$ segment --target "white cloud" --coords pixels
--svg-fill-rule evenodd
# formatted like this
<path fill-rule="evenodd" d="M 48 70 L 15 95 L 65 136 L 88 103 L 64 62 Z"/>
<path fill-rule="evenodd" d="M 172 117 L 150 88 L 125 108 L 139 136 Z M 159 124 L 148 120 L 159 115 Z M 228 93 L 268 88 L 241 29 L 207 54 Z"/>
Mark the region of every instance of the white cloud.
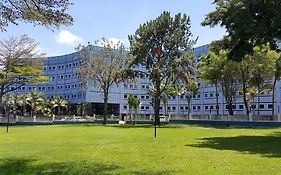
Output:
<path fill-rule="evenodd" d="M 72 33 L 66 30 L 64 30 L 59 33 L 59 34 L 55 36 L 56 41 L 61 44 L 66 44 L 72 46 L 74 46 L 84 42 L 84 39 L 83 38 Z"/>

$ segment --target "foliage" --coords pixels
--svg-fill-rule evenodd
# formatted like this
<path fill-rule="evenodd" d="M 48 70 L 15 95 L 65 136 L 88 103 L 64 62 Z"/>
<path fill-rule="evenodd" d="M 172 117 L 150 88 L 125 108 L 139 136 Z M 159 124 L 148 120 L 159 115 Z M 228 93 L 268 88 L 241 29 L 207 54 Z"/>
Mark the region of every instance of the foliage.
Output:
<path fill-rule="evenodd" d="M 48 27 L 54 26 L 58 27 L 61 25 L 69 25 L 73 23 L 73 19 L 70 15 L 65 12 L 72 3 L 67 0 L 1 0 L 1 7 L 0 14 L 1 12 L 0 23 L 0 28 L 3 32 L 7 28 L 10 23 L 18 25 L 18 21 L 33 23 L 35 25 L 42 25 Z"/>
<path fill-rule="evenodd" d="M 141 104 L 140 100 L 133 95 L 131 94 L 129 94 L 128 99 L 128 104 L 130 108 L 135 110 L 135 113 L 134 118 L 135 118 L 134 123 L 135 125 L 136 120 L 137 110 L 138 110 L 140 109 L 142 104 Z M 130 118 L 131 120 L 131 117 Z"/>
<path fill-rule="evenodd" d="M 59 109 L 58 110 L 57 114 L 60 115 L 61 115 L 61 108 L 67 108 L 68 106 L 68 101 L 64 100 L 61 96 L 57 96 L 50 102 L 52 106 L 52 108 L 56 109 L 55 108 Z"/>
<path fill-rule="evenodd" d="M 128 63 L 129 59 L 126 55 L 124 50 L 124 46 L 120 43 L 114 44 L 106 39 L 103 38 L 102 41 L 103 47 L 99 47 L 89 44 L 86 46 L 81 46 L 77 48 L 80 53 L 80 57 L 83 63 L 77 70 L 78 74 L 81 75 L 85 85 L 93 83 L 92 84 L 97 87 L 103 91 L 104 107 L 104 124 L 106 124 L 106 116 L 108 112 L 109 89 L 113 84 L 118 84 L 133 75 L 128 68 Z"/>
<path fill-rule="evenodd" d="M 215 85 L 216 89 L 216 93 L 217 105 L 218 107 L 218 87 L 222 87 L 222 91 L 227 103 L 229 115 L 233 115 L 233 109 L 232 105 L 236 97 L 236 95 L 238 87 L 238 76 L 236 75 L 237 69 L 238 68 L 236 63 L 230 60 L 228 60 L 228 50 L 220 50 L 220 51 L 216 53 L 211 51 L 209 51 L 207 55 L 202 55 L 201 60 L 198 64 L 199 72 L 199 77 L 208 83 L 211 84 Z M 217 110 L 218 112 L 218 108 L 217 106 Z"/>
<path fill-rule="evenodd" d="M 38 55 L 36 51 L 37 43 L 36 43 L 25 35 L 24 35 L 19 38 L 10 37 L 9 39 L 0 41 L 0 65 L 1 63 L 0 72 L 0 106 L 3 95 L 14 91 L 18 89 L 27 84 L 33 83 L 34 84 L 39 84 L 49 82 L 50 78 L 42 75 L 43 66 L 42 63 L 42 55 Z"/>
<path fill-rule="evenodd" d="M 231 47 L 229 47 L 230 51 L 230 58 L 236 60 L 240 60 L 247 54 L 252 54 L 255 46 L 261 46 L 259 45 L 270 43 L 271 47 L 276 48 L 276 39 L 281 39 L 281 31 L 280 33 L 281 23 L 280 19 L 281 15 L 281 2 L 278 0 L 214 0 L 214 4 L 216 5 L 216 10 L 208 14 L 205 19 L 201 25 L 215 27 L 213 26 L 219 25 L 225 27 L 231 38 Z"/>
<path fill-rule="evenodd" d="M 44 102 L 44 95 L 43 93 L 38 91 L 35 89 L 32 90 L 26 94 L 26 103 L 31 109 L 31 116 L 32 118 L 34 114 L 35 116 L 37 111 L 38 112 L 40 108 L 38 107 L 41 106 Z"/>
<path fill-rule="evenodd" d="M 176 72 L 177 68 L 181 66 L 186 66 L 186 58 L 185 53 L 190 51 L 194 42 L 189 39 L 192 35 L 190 31 L 190 18 L 186 15 L 177 14 L 173 19 L 169 12 L 164 12 L 154 20 L 152 20 L 140 26 L 136 31 L 134 35 L 129 36 L 130 46 L 130 51 L 133 56 L 132 65 L 141 65 L 146 67 L 148 76 L 151 82 L 151 87 L 149 90 L 152 97 L 152 102 L 154 109 L 155 120 L 157 124 L 160 124 L 160 120 L 159 116 L 160 110 L 160 102 L 162 93 L 165 91 L 167 85 L 174 79 Z"/>

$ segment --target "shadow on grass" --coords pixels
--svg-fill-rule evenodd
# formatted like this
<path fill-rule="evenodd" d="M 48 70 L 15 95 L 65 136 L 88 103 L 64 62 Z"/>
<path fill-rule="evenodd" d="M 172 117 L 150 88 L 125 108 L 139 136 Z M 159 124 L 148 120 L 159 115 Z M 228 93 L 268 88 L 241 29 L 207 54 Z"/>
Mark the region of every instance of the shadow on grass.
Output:
<path fill-rule="evenodd" d="M 127 128 L 154 128 L 154 125 L 150 124 L 135 124 L 137 125 L 130 124 L 127 124 L 123 125 L 106 125 L 107 127 L 122 128 L 126 129 Z M 182 128 L 185 126 L 179 125 L 174 125 L 166 124 L 162 124 L 156 127 L 159 128 Z"/>
<path fill-rule="evenodd" d="M 16 158 L 14 159 L 0 159 L 0 175 L 30 175 L 34 174 L 39 175 L 70 175 L 77 174 L 81 175 L 83 174 L 88 175 L 93 175 L 104 174 L 102 175 L 112 174 L 112 170 L 113 171 L 119 168 L 118 166 L 114 165 L 107 165 L 98 163 L 88 162 L 75 162 L 69 163 L 53 162 L 41 164 L 37 163 L 36 160 L 30 159 L 20 159 Z"/>
<path fill-rule="evenodd" d="M 281 132 L 277 132 L 272 135 L 264 136 L 247 136 L 225 137 L 215 137 L 205 138 L 199 139 L 200 142 L 196 144 L 188 145 L 184 146 L 188 146 L 200 148 L 208 148 L 220 150 L 229 150 L 241 152 L 247 154 L 259 154 L 265 157 L 277 158 L 281 158 Z"/>

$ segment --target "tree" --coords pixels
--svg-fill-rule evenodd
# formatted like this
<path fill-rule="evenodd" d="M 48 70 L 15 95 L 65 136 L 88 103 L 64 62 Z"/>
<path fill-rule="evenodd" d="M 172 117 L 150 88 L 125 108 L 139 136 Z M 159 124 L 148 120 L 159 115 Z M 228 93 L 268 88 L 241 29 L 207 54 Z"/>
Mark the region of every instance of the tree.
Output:
<path fill-rule="evenodd" d="M 224 97 L 225 97 L 227 103 L 227 107 L 229 115 L 234 115 L 234 110 L 233 105 L 237 97 L 238 88 L 239 82 L 239 78 L 237 75 L 238 68 L 238 64 L 235 62 L 231 60 L 227 60 L 225 63 L 223 70 L 221 85 Z"/>
<path fill-rule="evenodd" d="M 227 106 L 229 114 L 232 115 L 234 114 L 233 107 L 233 102 L 235 101 L 238 85 L 238 76 L 236 75 L 237 71 L 237 65 L 234 61 L 228 60 L 228 50 L 223 50 L 223 49 L 218 52 L 209 51 L 207 55 L 202 56 L 201 61 L 198 65 L 199 71 L 199 75 L 202 79 L 211 84 L 215 84 L 216 88 L 216 97 L 217 105 L 216 104 L 217 112 L 218 114 L 218 87 L 219 85 L 222 89 L 223 94 L 227 103 Z"/>
<path fill-rule="evenodd" d="M 51 102 L 52 106 L 52 108 L 57 108 L 58 110 L 57 114 L 60 115 L 61 115 L 61 108 L 67 108 L 68 106 L 68 102 L 65 100 L 60 96 L 56 96 Z"/>
<path fill-rule="evenodd" d="M 15 94 L 11 94 L 10 97 L 11 111 L 13 114 L 15 119 L 16 118 L 16 114 L 17 115 L 19 111 L 18 107 L 19 109 L 20 96 Z"/>
<path fill-rule="evenodd" d="M 3 103 L 3 107 L 2 105 L 4 111 L 7 116 L 7 119 L 6 132 L 10 131 L 9 130 L 10 120 L 10 114 L 12 106 L 11 101 L 11 95 L 9 94 L 5 94 L 2 98 Z"/>
<path fill-rule="evenodd" d="M 9 39 L 0 41 L 0 66 L 1 64 L 0 71 L 0 109 L 2 105 L 2 97 L 6 94 L 14 91 L 18 89 L 27 84 L 39 84 L 48 82 L 51 78 L 42 75 L 43 66 L 42 61 L 42 54 L 40 55 L 36 52 L 36 48 L 38 44 L 36 43 L 25 35 L 24 35 L 19 38 L 10 37 Z"/>
<path fill-rule="evenodd" d="M 163 12 L 159 17 L 140 26 L 137 30 L 134 35 L 129 35 L 130 47 L 130 52 L 133 56 L 133 65 L 142 65 L 146 67 L 148 76 L 151 82 L 151 87 L 149 90 L 152 97 L 152 103 L 154 108 L 155 122 L 155 132 L 156 130 L 156 125 L 160 125 L 160 110 L 161 94 L 165 91 L 166 87 L 174 77 L 177 67 L 179 67 L 181 63 L 180 61 L 185 52 L 190 51 L 194 42 L 189 39 L 192 35 L 190 31 L 190 18 L 186 15 L 177 14 L 173 19 L 169 12 Z"/>
<path fill-rule="evenodd" d="M 254 50 L 253 55 L 250 56 L 253 61 L 254 64 L 252 64 L 253 69 L 252 69 L 250 81 L 250 86 L 251 84 L 253 88 L 256 88 L 257 95 L 258 99 L 257 108 L 258 116 L 260 112 L 260 96 L 261 92 L 266 91 L 267 91 L 272 88 L 269 83 L 264 83 L 273 79 L 275 72 L 274 72 L 276 64 L 275 64 L 277 59 L 279 56 L 277 52 L 273 50 L 270 49 L 269 45 L 263 45 L 258 47 L 255 47 Z"/>
<path fill-rule="evenodd" d="M 106 119 L 108 111 L 108 107 L 109 93 L 110 87 L 115 84 L 118 84 L 126 78 L 132 75 L 128 66 L 127 62 L 129 61 L 129 57 L 125 56 L 124 47 L 121 43 L 114 44 L 103 38 L 102 41 L 103 47 L 99 47 L 89 44 L 86 46 L 81 46 L 77 49 L 80 53 L 80 57 L 83 62 L 83 64 L 77 69 L 77 73 L 81 76 L 85 85 L 91 83 L 95 86 L 99 88 L 103 91 L 104 108 L 103 115 L 103 124 L 106 124 Z"/>
<path fill-rule="evenodd" d="M 281 39 L 281 31 L 280 33 L 281 23 L 280 19 L 281 15 L 281 2 L 278 0 L 214 0 L 214 4 L 216 5 L 216 10 L 206 15 L 205 19 L 201 25 L 215 27 L 213 26 L 219 25 L 225 27 L 229 35 L 232 39 L 231 47 L 229 47 L 230 51 L 230 58 L 236 60 L 241 60 L 244 56 L 248 54 L 252 54 L 255 46 L 261 46 L 259 45 L 270 43 L 271 47 L 276 48 L 276 39 Z"/>
<path fill-rule="evenodd" d="M 200 91 L 199 90 L 197 82 L 195 79 L 191 79 L 189 82 L 185 83 L 184 89 L 186 98 L 187 99 L 188 109 L 188 119 L 191 119 L 191 101 L 193 96 L 199 94 Z"/>
<path fill-rule="evenodd" d="M 130 108 L 135 110 L 134 119 L 134 124 L 136 123 L 136 119 L 137 111 L 138 110 L 141 108 L 141 102 L 138 100 L 140 99 L 138 99 L 131 94 L 129 94 L 128 100 L 128 104 Z M 131 115 L 130 118 L 131 120 Z"/>
<path fill-rule="evenodd" d="M 0 28 L 3 32 L 10 23 L 18 25 L 18 21 L 33 23 L 35 25 L 40 25 L 48 27 L 52 27 L 53 26 L 58 27 L 61 25 L 69 25 L 73 23 L 73 19 L 70 15 L 65 12 L 71 4 L 68 0 L 1 0 L 1 7 L 0 14 L 1 12 L 0 23 Z"/>
<path fill-rule="evenodd" d="M 201 56 L 201 60 L 197 65 L 199 71 L 198 74 L 199 78 L 206 82 L 208 83 L 206 84 L 210 84 L 215 86 L 216 95 L 216 107 L 217 115 L 219 115 L 219 105 L 218 90 L 221 84 L 224 66 L 225 64 L 225 57 L 222 59 L 218 56 L 220 51 L 213 51 L 213 49 L 211 49 L 211 50 L 207 55 L 203 55 Z"/>
<path fill-rule="evenodd" d="M 274 75 L 272 87 L 272 117 L 274 117 L 275 107 L 274 108 L 275 104 L 275 94 L 276 82 L 281 79 L 281 54 L 278 55 L 280 56 L 276 59 L 275 64 Z"/>
<path fill-rule="evenodd" d="M 53 101 L 49 99 L 47 100 L 45 100 L 40 103 L 39 104 L 36 108 L 36 112 L 37 111 L 43 114 L 44 115 L 49 116 L 47 117 L 52 117 L 53 115 L 53 108 L 54 108 L 52 103 Z"/>
<path fill-rule="evenodd" d="M 30 114 L 32 118 L 36 113 L 36 112 L 40 110 L 38 110 L 38 106 L 39 106 L 43 103 L 44 103 L 45 99 L 44 101 L 44 94 L 41 92 L 39 92 L 35 89 L 32 90 L 26 94 L 26 101 L 28 106 L 29 104 L 31 111 L 30 109 Z"/>

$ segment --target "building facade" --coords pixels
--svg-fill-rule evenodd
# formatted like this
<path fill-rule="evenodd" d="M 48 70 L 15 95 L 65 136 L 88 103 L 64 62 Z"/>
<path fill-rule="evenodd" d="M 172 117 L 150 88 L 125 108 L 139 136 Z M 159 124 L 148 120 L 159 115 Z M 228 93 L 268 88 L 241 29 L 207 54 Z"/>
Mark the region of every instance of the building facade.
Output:
<path fill-rule="evenodd" d="M 33 89 L 43 92 L 47 98 L 53 98 L 56 96 L 60 96 L 75 105 L 87 104 L 91 112 L 97 114 L 102 114 L 103 97 L 101 90 L 94 86 L 92 81 L 88 82 L 87 88 L 83 88 L 80 77 L 76 72 L 76 70 L 80 65 L 82 63 L 77 52 L 61 56 L 50 57 L 49 56 L 45 62 L 44 75 L 51 77 L 51 81 L 43 85 L 27 85 L 16 91 L 19 93 L 25 93 Z M 140 75 L 136 82 L 132 83 L 123 83 L 111 86 L 109 97 L 109 113 L 117 115 L 125 115 L 129 113 L 128 98 L 129 94 L 132 94 L 140 100 L 142 104 L 140 111 L 139 109 L 139 114 L 148 116 L 154 112 L 153 108 L 150 103 L 151 102 L 151 98 L 148 93 L 149 85 L 149 78 L 145 75 Z M 200 90 L 199 94 L 193 96 L 191 104 L 191 113 L 194 115 L 201 115 L 216 114 L 216 105 L 215 86 L 205 84 L 202 82 L 198 82 L 198 86 Z M 168 104 L 168 112 L 172 115 L 186 116 L 188 112 L 187 98 L 183 95 L 170 97 Z M 271 95 L 264 93 L 261 95 L 260 112 L 261 115 L 270 115 L 272 110 Z M 233 106 L 235 116 L 236 115 L 245 115 L 246 113 L 243 103 L 242 98 L 237 98 Z M 278 80 L 276 88 L 276 96 L 275 113 L 280 114 L 281 98 L 281 82 Z M 220 90 L 219 95 L 219 115 L 228 115 L 228 113 L 225 100 Z M 208 45 L 204 45 L 194 49 L 194 53 L 198 61 L 201 55 L 208 53 Z M 160 113 L 164 114 L 165 111 L 162 103 L 160 109 Z M 135 69 L 144 70 L 146 68 L 140 66 Z"/>

